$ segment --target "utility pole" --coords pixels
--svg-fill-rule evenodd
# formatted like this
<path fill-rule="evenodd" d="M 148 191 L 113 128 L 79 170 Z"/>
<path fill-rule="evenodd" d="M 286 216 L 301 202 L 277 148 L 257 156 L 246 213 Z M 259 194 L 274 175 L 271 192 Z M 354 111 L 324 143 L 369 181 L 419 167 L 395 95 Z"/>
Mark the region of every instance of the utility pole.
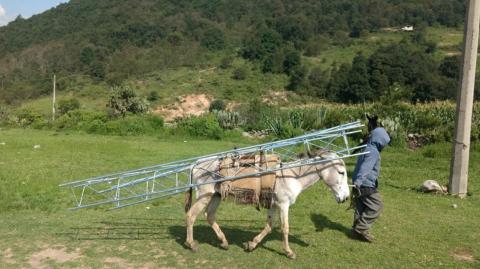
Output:
<path fill-rule="evenodd" d="M 56 98 L 56 76 L 54 73 L 53 78 L 53 90 L 52 107 L 52 121 L 55 121 L 55 114 Z"/>
<path fill-rule="evenodd" d="M 477 54 L 479 33 L 480 15 L 480 0 L 469 0 L 464 30 L 464 43 L 463 64 L 460 83 L 457 94 L 455 138 L 453 145 L 449 185 L 449 193 L 464 198 L 467 193 L 468 173 L 471 127 L 475 79 Z"/>

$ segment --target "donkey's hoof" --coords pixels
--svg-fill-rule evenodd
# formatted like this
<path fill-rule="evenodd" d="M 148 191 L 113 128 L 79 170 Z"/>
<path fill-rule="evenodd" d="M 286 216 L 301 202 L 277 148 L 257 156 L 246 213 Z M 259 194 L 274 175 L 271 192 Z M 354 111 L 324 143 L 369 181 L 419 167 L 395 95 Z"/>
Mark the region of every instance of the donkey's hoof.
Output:
<path fill-rule="evenodd" d="M 256 246 L 257 245 L 253 242 L 251 241 L 247 241 L 249 242 L 244 243 L 244 247 L 246 251 L 250 252 L 254 250 Z"/>
<path fill-rule="evenodd" d="M 229 244 L 227 243 L 224 243 L 220 244 L 220 247 L 225 250 L 228 250 L 229 248 Z"/>
<path fill-rule="evenodd" d="M 290 259 L 295 260 L 296 258 L 296 254 L 293 252 L 289 253 L 288 252 L 287 257 Z"/>
<path fill-rule="evenodd" d="M 187 241 L 183 244 L 193 252 L 197 252 L 198 250 L 198 246 L 196 242 L 195 241 L 193 242 L 187 242 Z"/>

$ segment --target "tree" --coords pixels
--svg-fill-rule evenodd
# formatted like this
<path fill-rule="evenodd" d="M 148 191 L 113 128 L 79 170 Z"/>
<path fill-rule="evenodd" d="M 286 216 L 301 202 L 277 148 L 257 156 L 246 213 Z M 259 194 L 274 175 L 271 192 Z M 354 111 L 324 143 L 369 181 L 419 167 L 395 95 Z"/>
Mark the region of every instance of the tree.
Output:
<path fill-rule="evenodd" d="M 285 56 L 283 48 L 277 48 L 273 54 L 269 54 L 264 60 L 263 63 L 262 72 L 267 73 L 282 73 L 284 72 L 284 68 Z"/>
<path fill-rule="evenodd" d="M 459 57 L 455 56 L 451 56 L 449 57 L 445 57 L 439 67 L 439 70 L 442 75 L 456 80 L 459 78 L 460 74 L 460 68 L 461 60 Z"/>
<path fill-rule="evenodd" d="M 328 85 L 327 85 L 329 100 L 342 102 L 341 95 L 341 91 L 348 86 L 348 75 L 350 68 L 351 67 L 347 64 L 343 64 L 338 68 L 334 68 L 332 71 L 330 79 Z"/>
<path fill-rule="evenodd" d="M 105 69 L 102 63 L 100 62 L 95 62 L 91 65 L 90 70 L 90 75 L 95 79 L 99 81 L 104 80 L 106 74 L 105 73 Z"/>
<path fill-rule="evenodd" d="M 224 34 L 222 30 L 216 27 L 210 27 L 204 32 L 202 37 L 201 38 L 201 45 L 211 50 L 219 50 L 224 48 L 225 46 L 225 38 Z"/>
<path fill-rule="evenodd" d="M 321 67 L 316 67 L 311 70 L 309 75 L 308 76 L 308 80 L 310 88 L 311 86 L 311 91 L 313 92 L 315 96 L 317 96 L 321 98 L 327 98 L 327 89 L 329 76 L 328 75 L 328 71 L 323 71 Z"/>
<path fill-rule="evenodd" d="M 243 40 L 243 45 L 241 50 L 241 54 L 244 58 L 252 60 L 262 60 L 267 56 L 272 54 L 282 43 L 282 39 L 278 32 L 269 28 L 263 25 L 259 30 L 247 36 Z"/>
<path fill-rule="evenodd" d="M 367 60 L 362 54 L 358 54 L 353 60 L 351 69 L 349 70 L 346 85 L 347 86 L 342 88 L 337 91 L 337 97 L 339 101 L 343 102 L 354 103 L 358 103 L 364 101 L 371 101 L 376 97 L 370 86 L 369 79 L 369 75 L 367 65 Z"/>
<path fill-rule="evenodd" d="M 285 54 L 285 58 L 283 62 L 283 70 L 285 74 L 290 75 L 291 75 L 293 70 L 294 70 L 299 66 L 301 66 L 301 56 L 300 52 L 292 48 L 287 48 Z"/>
<path fill-rule="evenodd" d="M 305 79 L 308 72 L 308 70 L 305 66 L 301 66 L 297 65 L 291 72 L 289 83 L 287 86 L 287 90 L 294 91 L 295 91 L 302 87 L 305 83 Z"/>
<path fill-rule="evenodd" d="M 92 48 L 88 47 L 87 47 L 83 49 L 80 55 L 80 60 L 84 65 L 89 66 L 95 59 L 95 54 Z"/>

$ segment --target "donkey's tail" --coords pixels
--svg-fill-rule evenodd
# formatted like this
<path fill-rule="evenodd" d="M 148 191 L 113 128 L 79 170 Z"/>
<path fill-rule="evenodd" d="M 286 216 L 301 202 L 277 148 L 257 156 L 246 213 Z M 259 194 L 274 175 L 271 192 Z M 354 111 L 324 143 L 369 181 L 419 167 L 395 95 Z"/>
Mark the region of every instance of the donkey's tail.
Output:
<path fill-rule="evenodd" d="M 190 209 L 192 204 L 192 200 L 193 188 L 191 187 L 185 194 L 185 198 L 184 203 L 185 213 L 187 213 Z"/>

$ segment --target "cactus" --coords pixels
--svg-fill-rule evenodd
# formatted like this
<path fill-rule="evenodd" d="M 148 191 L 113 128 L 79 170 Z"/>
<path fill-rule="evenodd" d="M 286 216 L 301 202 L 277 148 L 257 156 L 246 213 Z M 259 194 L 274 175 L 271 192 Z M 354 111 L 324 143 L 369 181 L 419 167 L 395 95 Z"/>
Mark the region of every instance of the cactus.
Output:
<path fill-rule="evenodd" d="M 243 124 L 245 123 L 238 112 L 218 111 L 216 110 L 212 113 L 214 113 L 220 125 L 223 129 L 233 129 L 238 127 Z"/>

